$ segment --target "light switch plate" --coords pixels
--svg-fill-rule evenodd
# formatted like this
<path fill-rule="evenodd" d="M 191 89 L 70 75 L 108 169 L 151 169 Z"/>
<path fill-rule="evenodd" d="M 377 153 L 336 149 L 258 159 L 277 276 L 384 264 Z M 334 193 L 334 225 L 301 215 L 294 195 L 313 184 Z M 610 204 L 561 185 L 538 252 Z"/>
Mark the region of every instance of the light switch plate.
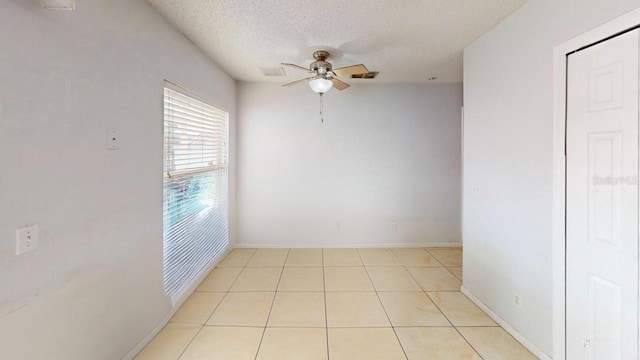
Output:
<path fill-rule="evenodd" d="M 16 230 L 16 238 L 17 242 L 16 249 L 16 255 L 20 255 L 38 248 L 39 238 L 39 229 L 37 224 L 21 228 Z"/>

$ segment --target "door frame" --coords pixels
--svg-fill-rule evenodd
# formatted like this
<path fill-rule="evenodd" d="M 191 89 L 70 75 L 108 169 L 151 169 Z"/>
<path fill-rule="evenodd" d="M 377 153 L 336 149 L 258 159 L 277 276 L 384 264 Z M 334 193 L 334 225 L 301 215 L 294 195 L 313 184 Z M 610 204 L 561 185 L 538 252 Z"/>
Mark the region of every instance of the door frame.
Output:
<path fill-rule="evenodd" d="M 555 47 L 553 51 L 553 231 L 552 240 L 553 268 L 552 272 L 553 280 L 553 360 L 566 360 L 566 299 L 565 295 L 566 285 L 566 251 L 565 222 L 566 210 L 565 206 L 566 192 L 566 157 L 565 153 L 566 139 L 566 122 L 567 62 L 568 54 L 606 39 L 633 28 L 640 26 L 640 8 L 638 8 L 561 44 Z"/>

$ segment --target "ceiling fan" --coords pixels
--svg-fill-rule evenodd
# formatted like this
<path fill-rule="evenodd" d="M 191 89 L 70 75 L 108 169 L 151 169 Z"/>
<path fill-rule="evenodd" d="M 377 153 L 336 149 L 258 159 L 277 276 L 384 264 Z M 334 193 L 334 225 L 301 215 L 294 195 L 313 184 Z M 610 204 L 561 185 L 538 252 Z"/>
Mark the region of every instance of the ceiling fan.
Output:
<path fill-rule="evenodd" d="M 321 95 L 334 87 L 339 90 L 343 90 L 351 86 L 336 77 L 351 75 L 368 73 L 369 71 L 364 64 L 359 64 L 333 69 L 332 64 L 325 60 L 331 55 L 327 51 L 321 50 L 313 53 L 315 61 L 311 63 L 308 69 L 294 64 L 286 63 L 282 63 L 282 65 L 303 71 L 313 75 L 313 76 L 282 85 L 285 86 L 291 86 L 308 81 L 310 86 L 313 91 Z"/>

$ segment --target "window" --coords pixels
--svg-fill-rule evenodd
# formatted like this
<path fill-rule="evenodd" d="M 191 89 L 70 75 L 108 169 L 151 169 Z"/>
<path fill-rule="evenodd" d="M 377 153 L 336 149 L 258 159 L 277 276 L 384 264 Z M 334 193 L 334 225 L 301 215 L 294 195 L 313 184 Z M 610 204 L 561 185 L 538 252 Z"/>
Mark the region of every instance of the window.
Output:
<path fill-rule="evenodd" d="M 210 105 L 172 84 L 167 82 L 164 91 L 164 125 L 163 238 L 163 267 L 165 291 L 175 302 L 193 282 L 227 247 L 229 242 L 228 227 L 228 182 L 227 178 L 228 160 L 227 154 L 229 113 Z"/>

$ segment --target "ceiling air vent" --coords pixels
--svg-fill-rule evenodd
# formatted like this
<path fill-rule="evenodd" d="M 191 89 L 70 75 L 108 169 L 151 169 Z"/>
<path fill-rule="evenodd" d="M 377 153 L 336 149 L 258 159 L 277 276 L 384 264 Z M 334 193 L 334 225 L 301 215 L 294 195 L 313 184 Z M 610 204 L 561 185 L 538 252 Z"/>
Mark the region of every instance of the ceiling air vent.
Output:
<path fill-rule="evenodd" d="M 286 75 L 283 68 L 281 67 L 274 67 L 272 68 L 260 68 L 260 70 L 263 74 L 264 75 L 268 77 L 281 77 L 286 76 Z"/>
<path fill-rule="evenodd" d="M 75 0 L 44 0 L 43 5 L 44 9 L 49 10 L 75 10 Z"/>
<path fill-rule="evenodd" d="M 378 72 L 367 72 L 369 73 L 357 74 L 351 75 L 351 78 L 356 79 L 373 79 L 380 73 Z"/>

